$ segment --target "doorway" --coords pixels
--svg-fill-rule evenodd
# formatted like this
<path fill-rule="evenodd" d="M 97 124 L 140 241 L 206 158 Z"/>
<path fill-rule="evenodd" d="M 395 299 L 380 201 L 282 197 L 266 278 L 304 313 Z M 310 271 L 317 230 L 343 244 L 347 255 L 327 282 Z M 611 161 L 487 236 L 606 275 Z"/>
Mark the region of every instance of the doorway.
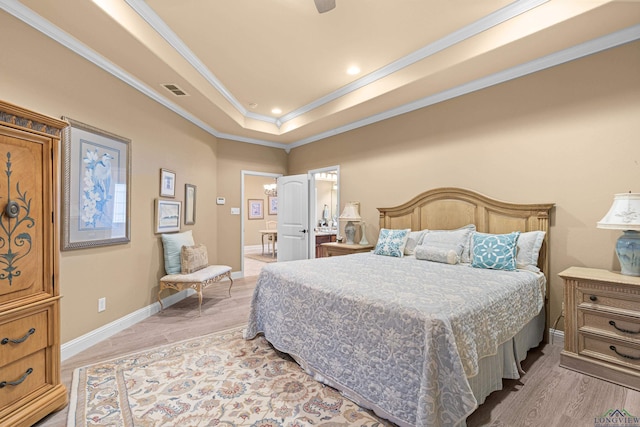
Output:
<path fill-rule="evenodd" d="M 310 192 L 310 230 L 311 234 L 310 245 L 310 258 L 321 256 L 320 244 L 328 242 L 335 242 L 339 233 L 340 197 L 340 167 L 336 165 L 323 168 L 311 170 L 308 173 L 314 190 Z"/>
<path fill-rule="evenodd" d="M 267 220 L 277 220 L 277 215 L 269 215 L 269 196 L 265 193 L 264 184 L 272 184 L 283 174 L 252 171 L 242 171 L 241 201 L 242 199 L 241 218 L 241 268 L 243 276 L 258 274 L 260 269 L 264 264 L 256 265 L 254 259 L 247 259 L 246 255 L 259 253 L 263 254 L 261 228 L 266 226 Z M 339 234 L 340 196 L 340 167 L 336 165 L 311 170 L 307 172 L 310 188 L 308 201 L 309 209 L 309 258 L 315 258 L 320 254 L 319 246 L 327 237 L 334 238 Z M 263 208 L 262 219 L 248 219 L 248 199 L 263 200 Z M 277 251 L 278 242 L 275 242 L 275 251 Z M 278 261 L 276 256 L 272 262 Z M 252 271 L 247 271 L 250 266 Z"/>
<path fill-rule="evenodd" d="M 243 278 L 259 274 L 260 269 L 269 262 L 276 262 L 277 240 L 269 240 L 269 236 L 260 232 L 268 228 L 268 223 L 277 223 L 277 194 L 269 192 L 265 185 L 274 185 L 276 181 L 282 174 L 242 170 L 241 175 L 241 270 Z"/>

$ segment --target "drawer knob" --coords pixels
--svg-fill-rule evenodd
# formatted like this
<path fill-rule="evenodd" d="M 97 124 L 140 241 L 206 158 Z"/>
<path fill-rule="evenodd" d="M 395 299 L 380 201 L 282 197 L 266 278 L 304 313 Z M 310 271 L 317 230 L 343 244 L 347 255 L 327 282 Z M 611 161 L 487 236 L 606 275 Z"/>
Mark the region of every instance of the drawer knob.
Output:
<path fill-rule="evenodd" d="M 624 358 L 632 360 L 640 360 L 640 357 L 632 356 L 620 353 L 621 352 L 618 352 L 615 346 L 611 345 L 610 348 L 613 351 L 618 355 Z"/>
<path fill-rule="evenodd" d="M 24 342 L 29 336 L 34 334 L 36 330 L 34 329 L 36 328 L 31 328 L 22 338 L 16 339 L 11 339 L 6 337 L 1 340 L 0 344 L 4 345 L 10 342 L 16 344 L 18 344 Z"/>
<path fill-rule="evenodd" d="M 633 331 L 620 328 L 616 325 L 615 321 L 611 320 L 608 323 L 616 329 L 622 332 L 630 334 L 640 334 L 640 331 Z"/>
<path fill-rule="evenodd" d="M 26 372 L 24 373 L 22 377 L 15 381 L 1 381 L 0 384 L 0 389 L 3 388 L 8 385 L 15 386 L 19 385 L 20 384 L 33 372 L 33 368 L 28 368 Z"/>
<path fill-rule="evenodd" d="M 597 296 L 593 295 L 592 294 L 589 298 L 590 300 L 594 302 L 597 301 Z"/>

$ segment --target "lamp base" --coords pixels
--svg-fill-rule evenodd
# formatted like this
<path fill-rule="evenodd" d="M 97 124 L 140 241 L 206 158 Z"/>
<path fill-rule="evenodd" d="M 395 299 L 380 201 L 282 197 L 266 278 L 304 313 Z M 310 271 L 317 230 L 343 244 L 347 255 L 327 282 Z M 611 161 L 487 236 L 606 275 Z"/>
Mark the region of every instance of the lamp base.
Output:
<path fill-rule="evenodd" d="M 366 224 L 365 222 L 361 222 L 361 239 L 359 243 L 359 244 L 365 246 L 370 244 L 366 238 Z"/>
<path fill-rule="evenodd" d="M 356 229 L 356 228 L 352 221 L 348 221 L 345 226 L 345 230 L 346 242 L 348 244 L 354 244 L 354 240 Z"/>
<path fill-rule="evenodd" d="M 616 251 L 621 267 L 621 272 L 623 275 L 640 276 L 640 232 L 633 230 L 626 230 L 623 235 L 618 238 L 616 246 Z"/>

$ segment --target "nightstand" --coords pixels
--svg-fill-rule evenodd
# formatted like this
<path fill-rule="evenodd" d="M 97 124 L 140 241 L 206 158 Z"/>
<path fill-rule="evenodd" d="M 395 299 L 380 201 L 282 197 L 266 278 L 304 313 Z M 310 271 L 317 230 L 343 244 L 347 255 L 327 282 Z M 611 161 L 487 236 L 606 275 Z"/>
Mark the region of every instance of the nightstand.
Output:
<path fill-rule="evenodd" d="M 350 244 L 333 242 L 331 243 L 325 243 L 321 244 L 322 250 L 322 256 L 325 257 L 338 256 L 345 255 L 362 252 L 367 252 L 371 251 L 374 247 L 374 245 L 370 245 Z"/>
<path fill-rule="evenodd" d="M 564 280 L 565 327 L 564 335 L 564 349 L 561 354 L 560 366 L 640 391 L 640 277 L 629 276 L 616 272 L 599 269 L 572 267 L 559 274 Z"/>

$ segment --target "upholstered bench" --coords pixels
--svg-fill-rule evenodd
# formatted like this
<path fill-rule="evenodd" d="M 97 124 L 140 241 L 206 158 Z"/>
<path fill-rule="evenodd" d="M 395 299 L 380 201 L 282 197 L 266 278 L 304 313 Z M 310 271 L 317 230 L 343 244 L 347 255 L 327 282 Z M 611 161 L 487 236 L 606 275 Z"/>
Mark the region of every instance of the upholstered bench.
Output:
<path fill-rule="evenodd" d="M 160 279 L 160 284 L 157 298 L 163 310 L 163 305 L 160 296 L 161 292 L 165 289 L 173 289 L 179 291 L 191 288 L 197 292 L 199 300 L 199 311 L 201 315 L 201 307 L 203 298 L 202 293 L 203 289 L 212 284 L 220 281 L 225 278 L 229 278 L 230 282 L 228 291 L 230 296 L 233 283 L 231 276 L 231 267 L 224 265 L 210 265 L 204 268 L 188 274 L 172 274 L 166 275 Z"/>
<path fill-rule="evenodd" d="M 165 271 L 166 275 L 161 278 L 157 298 L 161 308 L 164 308 L 160 295 L 164 289 L 173 289 L 179 291 L 191 288 L 197 292 L 199 300 L 199 312 L 201 315 L 201 308 L 203 296 L 202 292 L 209 285 L 219 282 L 225 278 L 230 279 L 229 296 L 233 282 L 231 275 L 232 267 L 225 265 L 209 265 L 207 251 L 204 245 L 195 245 L 191 230 L 181 233 L 163 234 L 162 239 L 164 250 Z"/>

